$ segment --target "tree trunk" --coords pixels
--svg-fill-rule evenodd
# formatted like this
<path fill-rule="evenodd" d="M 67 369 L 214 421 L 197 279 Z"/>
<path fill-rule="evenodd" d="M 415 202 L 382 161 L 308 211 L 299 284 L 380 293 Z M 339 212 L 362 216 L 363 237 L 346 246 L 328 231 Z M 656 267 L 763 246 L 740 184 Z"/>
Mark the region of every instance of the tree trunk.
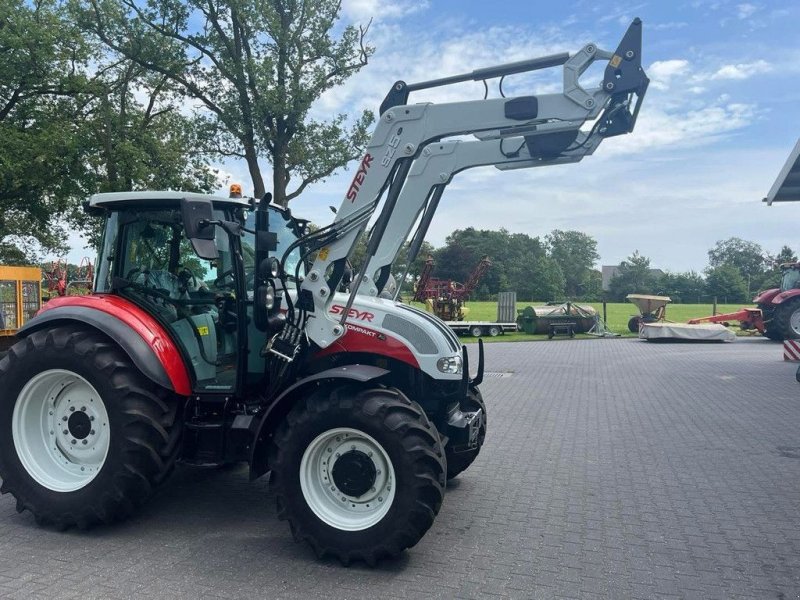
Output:
<path fill-rule="evenodd" d="M 285 153 L 281 151 L 274 154 L 273 161 L 273 201 L 284 208 L 288 206 L 288 202 L 286 190 L 288 183 L 288 179 L 286 175 L 285 158 Z"/>
<path fill-rule="evenodd" d="M 253 194 L 256 199 L 260 200 L 266 192 L 263 179 L 258 162 L 258 157 L 254 145 L 246 144 L 245 147 L 245 157 L 253 185 L 254 192 Z"/>

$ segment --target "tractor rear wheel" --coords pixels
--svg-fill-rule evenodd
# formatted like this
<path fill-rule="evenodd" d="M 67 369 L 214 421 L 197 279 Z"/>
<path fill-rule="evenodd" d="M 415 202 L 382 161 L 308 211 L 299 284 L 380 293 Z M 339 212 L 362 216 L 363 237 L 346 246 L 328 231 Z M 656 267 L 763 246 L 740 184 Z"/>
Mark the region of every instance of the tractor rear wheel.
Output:
<path fill-rule="evenodd" d="M 432 524 L 442 504 L 446 467 L 438 432 L 420 406 L 395 389 L 343 386 L 320 391 L 294 407 L 276 433 L 270 455 L 271 481 L 275 488 L 279 518 L 288 520 L 295 539 L 307 541 L 319 557 L 330 556 L 338 558 L 345 566 L 358 559 L 374 566 L 381 558 L 394 556 L 417 543 Z"/>
<path fill-rule="evenodd" d="M 109 523 L 126 517 L 150 496 L 155 486 L 164 481 L 171 471 L 178 454 L 181 430 L 176 399 L 147 380 L 116 345 L 102 334 L 72 324 L 36 332 L 14 345 L 0 364 L 0 386 L 4 391 L 0 406 L 0 474 L 3 493 L 10 493 L 17 499 L 17 511 L 30 510 L 39 523 L 64 529 L 74 525 L 84 529 L 99 522 Z"/>
<path fill-rule="evenodd" d="M 474 412 L 480 409 L 483 413 L 483 417 L 478 434 L 478 444 L 476 448 L 461 452 L 453 452 L 450 446 L 446 447 L 447 469 L 447 480 L 454 478 L 467 469 L 474 461 L 480 452 L 486 436 L 487 428 L 487 415 L 485 403 L 480 392 L 477 387 L 469 390 L 466 400 L 461 403 L 461 410 L 464 412 Z"/>
<path fill-rule="evenodd" d="M 800 298 L 797 298 L 775 307 L 769 330 L 770 334 L 774 333 L 781 336 L 781 339 L 800 339 Z"/>

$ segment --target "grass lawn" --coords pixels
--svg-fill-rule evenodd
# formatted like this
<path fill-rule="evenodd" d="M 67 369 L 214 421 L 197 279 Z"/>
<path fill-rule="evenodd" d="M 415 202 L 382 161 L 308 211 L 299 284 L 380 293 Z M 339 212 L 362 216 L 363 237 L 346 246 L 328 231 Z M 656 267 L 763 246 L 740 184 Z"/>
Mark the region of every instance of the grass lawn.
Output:
<path fill-rule="evenodd" d="M 636 307 L 630 303 L 607 303 L 607 326 L 611 331 L 629 337 L 637 336 L 628 331 L 627 324 L 629 319 L 638 313 Z M 669 321 L 685 322 L 692 318 L 712 315 L 712 304 L 671 304 L 667 306 L 666 317 Z M 484 321 L 494 321 L 496 317 L 497 306 L 495 302 L 483 302 L 471 301 L 466 304 L 470 310 L 467 320 Z M 547 340 L 547 334 L 533 335 L 522 333 L 515 333 L 491 338 L 484 338 L 484 342 Z M 742 304 L 717 304 L 717 314 L 737 311 L 741 308 Z M 518 302 L 516 307 L 520 310 L 529 305 L 536 305 L 541 303 Z M 602 315 L 602 303 L 585 303 L 591 305 Z M 462 339 L 466 342 L 475 339 L 465 335 Z M 423 305 L 416 303 L 412 304 L 424 309 Z M 578 337 L 589 338 L 594 336 L 579 335 Z M 733 329 L 738 333 L 738 329 Z"/>

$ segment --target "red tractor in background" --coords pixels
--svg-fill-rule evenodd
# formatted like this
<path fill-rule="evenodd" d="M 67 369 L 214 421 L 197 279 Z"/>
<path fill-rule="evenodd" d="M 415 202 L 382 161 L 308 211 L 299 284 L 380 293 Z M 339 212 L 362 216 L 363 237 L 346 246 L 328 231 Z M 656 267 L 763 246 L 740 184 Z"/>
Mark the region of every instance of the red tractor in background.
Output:
<path fill-rule="evenodd" d="M 765 328 L 763 335 L 773 340 L 796 339 L 800 338 L 800 263 L 786 263 L 781 265 L 782 277 L 780 287 L 767 290 L 755 297 L 753 301 L 761 311 Z"/>

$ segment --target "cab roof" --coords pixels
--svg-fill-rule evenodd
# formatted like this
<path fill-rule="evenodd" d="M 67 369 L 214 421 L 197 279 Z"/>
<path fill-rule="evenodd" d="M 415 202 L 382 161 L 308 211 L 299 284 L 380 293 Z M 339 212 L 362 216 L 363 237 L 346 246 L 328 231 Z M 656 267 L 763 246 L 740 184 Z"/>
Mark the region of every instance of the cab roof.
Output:
<path fill-rule="evenodd" d="M 171 191 L 139 191 L 135 192 L 118 192 L 93 194 L 88 201 L 89 207 L 112 208 L 117 204 L 120 209 L 125 204 L 144 203 L 151 204 L 163 201 L 170 203 L 179 202 L 184 199 L 195 200 L 206 200 L 216 203 L 225 203 L 240 206 L 250 206 L 252 201 L 249 197 L 235 198 L 189 192 Z"/>

